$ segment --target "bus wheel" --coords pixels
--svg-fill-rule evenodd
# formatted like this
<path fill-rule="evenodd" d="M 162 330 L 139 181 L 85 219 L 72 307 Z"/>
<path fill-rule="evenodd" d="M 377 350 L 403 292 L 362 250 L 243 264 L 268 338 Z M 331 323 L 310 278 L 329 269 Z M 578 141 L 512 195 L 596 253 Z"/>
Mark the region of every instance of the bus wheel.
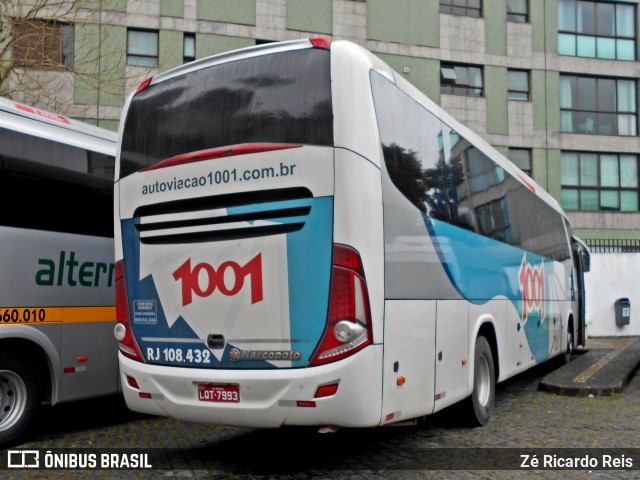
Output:
<path fill-rule="evenodd" d="M 35 425 L 42 400 L 42 395 L 37 368 L 28 356 L 15 352 L 1 352 L 0 357 L 0 447 L 10 446 L 22 441 Z"/>
<path fill-rule="evenodd" d="M 476 340 L 475 351 L 473 393 L 467 400 L 467 411 L 469 422 L 472 426 L 484 426 L 488 421 L 494 406 L 495 390 L 495 371 L 492 352 L 489 344 L 484 336 L 479 336 Z"/>

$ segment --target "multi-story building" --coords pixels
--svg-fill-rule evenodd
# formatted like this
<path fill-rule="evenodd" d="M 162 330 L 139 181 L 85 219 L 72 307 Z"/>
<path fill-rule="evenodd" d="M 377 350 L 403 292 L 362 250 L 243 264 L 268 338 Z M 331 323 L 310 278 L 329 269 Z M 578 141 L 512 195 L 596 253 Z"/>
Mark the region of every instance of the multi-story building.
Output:
<path fill-rule="evenodd" d="M 467 124 L 528 173 L 562 203 L 579 235 L 587 239 L 640 239 L 640 138 L 638 134 L 638 80 L 640 76 L 638 24 L 638 1 L 539 0 L 84 0 L 80 11 L 62 12 L 52 4 L 26 20 L 29 0 L 1 0 L 15 7 L 2 10 L 5 25 L 11 25 L 10 58 L 2 67 L 12 69 L 2 88 L 24 101 L 34 100 L 49 108 L 46 98 L 66 102 L 70 115 L 116 129 L 125 97 L 147 76 L 208 55 L 266 42 L 319 35 L 351 40 L 373 51 L 463 123 Z M 54 92 L 47 97 L 33 97 L 38 88 Z M 27 80 L 38 82 L 24 90 Z"/>

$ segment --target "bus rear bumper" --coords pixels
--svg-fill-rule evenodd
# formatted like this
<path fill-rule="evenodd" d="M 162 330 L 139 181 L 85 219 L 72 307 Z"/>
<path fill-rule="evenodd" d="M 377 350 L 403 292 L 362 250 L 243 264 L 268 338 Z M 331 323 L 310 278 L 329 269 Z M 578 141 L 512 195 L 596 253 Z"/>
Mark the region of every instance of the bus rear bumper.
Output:
<path fill-rule="evenodd" d="M 218 370 L 171 367 L 145 364 L 137 362 L 119 354 L 121 381 L 125 401 L 131 410 L 142 413 L 172 417 L 182 421 L 261 428 L 279 427 L 286 425 L 298 426 L 327 425 L 339 427 L 373 427 L 381 424 L 382 380 L 382 345 L 372 345 L 346 359 L 337 362 L 311 368 L 268 370 Z M 239 385 L 239 402 L 223 402 L 203 401 L 198 399 L 198 384 Z M 318 387 L 338 383 L 338 389 L 333 395 L 315 398 Z M 134 379 L 139 388 L 135 388 L 129 378 Z"/>

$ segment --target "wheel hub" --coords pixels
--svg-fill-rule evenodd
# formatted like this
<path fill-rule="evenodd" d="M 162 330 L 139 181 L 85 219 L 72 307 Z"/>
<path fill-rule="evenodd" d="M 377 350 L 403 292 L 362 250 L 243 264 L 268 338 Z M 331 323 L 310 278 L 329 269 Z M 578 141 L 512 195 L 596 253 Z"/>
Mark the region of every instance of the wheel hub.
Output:
<path fill-rule="evenodd" d="M 26 385 L 20 376 L 11 371 L 1 370 L 0 373 L 0 431 L 9 429 L 19 420 L 25 410 L 27 394 Z"/>
<path fill-rule="evenodd" d="M 478 378 L 478 400 L 481 405 L 485 406 L 489 403 L 491 390 L 490 385 L 490 370 L 487 359 L 487 358 L 483 356 L 479 358 L 478 372 L 477 370 Z"/>

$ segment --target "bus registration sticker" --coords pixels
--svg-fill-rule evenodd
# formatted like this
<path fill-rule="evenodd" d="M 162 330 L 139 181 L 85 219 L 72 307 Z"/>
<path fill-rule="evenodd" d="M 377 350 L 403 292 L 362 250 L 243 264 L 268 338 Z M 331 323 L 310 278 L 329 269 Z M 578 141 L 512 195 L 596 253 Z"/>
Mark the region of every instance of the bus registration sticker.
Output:
<path fill-rule="evenodd" d="M 240 403 L 240 396 L 239 385 L 227 384 L 198 384 L 198 399 L 201 401 L 215 402 Z"/>

